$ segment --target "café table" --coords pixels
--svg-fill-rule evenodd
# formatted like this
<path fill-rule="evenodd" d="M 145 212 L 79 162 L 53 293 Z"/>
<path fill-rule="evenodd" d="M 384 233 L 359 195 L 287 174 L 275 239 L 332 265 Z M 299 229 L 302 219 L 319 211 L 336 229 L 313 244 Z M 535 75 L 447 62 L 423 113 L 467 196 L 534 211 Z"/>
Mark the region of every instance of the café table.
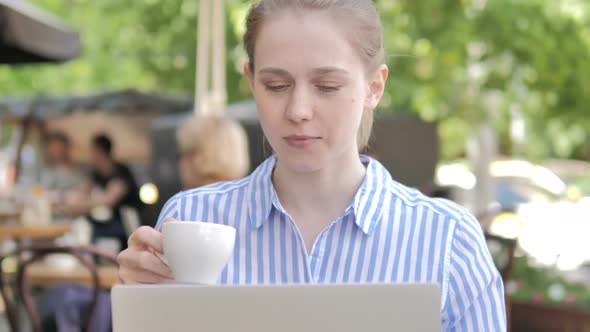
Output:
<path fill-rule="evenodd" d="M 65 223 L 42 225 L 29 225 L 23 224 L 11 223 L 9 224 L 0 224 L 0 238 L 25 239 L 45 239 L 58 238 L 70 232 L 71 228 L 70 224 Z"/>
<path fill-rule="evenodd" d="M 74 267 L 68 268 L 52 266 L 41 260 L 30 265 L 27 269 L 25 276 L 28 285 L 38 287 L 44 287 L 53 286 L 62 283 L 76 283 L 83 284 L 87 286 L 93 286 L 93 282 L 92 275 L 88 269 L 78 264 Z M 97 267 L 100 288 L 108 290 L 119 283 L 118 270 L 117 266 L 113 265 L 101 265 Z"/>

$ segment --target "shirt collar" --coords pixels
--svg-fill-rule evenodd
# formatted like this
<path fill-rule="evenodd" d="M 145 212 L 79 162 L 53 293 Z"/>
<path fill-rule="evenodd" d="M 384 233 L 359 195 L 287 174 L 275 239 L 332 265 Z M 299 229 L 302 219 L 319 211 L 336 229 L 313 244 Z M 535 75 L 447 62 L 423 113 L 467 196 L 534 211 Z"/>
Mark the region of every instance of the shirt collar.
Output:
<path fill-rule="evenodd" d="M 390 175 L 386 168 L 379 162 L 367 156 L 361 155 L 360 157 L 362 162 L 367 168 L 365 177 L 361 185 L 354 198 L 351 206 L 355 215 L 355 222 L 358 227 L 362 229 L 365 234 L 371 235 L 381 219 L 387 201 L 391 199 L 391 190 L 392 180 Z"/>
<path fill-rule="evenodd" d="M 276 164 L 276 158 L 272 156 L 259 165 L 251 174 L 247 190 L 248 208 L 248 214 L 251 227 L 256 228 L 262 226 L 269 216 L 272 208 L 272 202 L 276 200 L 272 183 L 272 176 L 275 164 Z"/>
<path fill-rule="evenodd" d="M 353 211 L 356 225 L 367 235 L 371 235 L 380 220 L 384 210 L 385 202 L 391 199 L 391 191 L 389 190 L 392 180 L 386 168 L 375 160 L 367 156 L 361 155 L 360 157 L 362 162 L 367 168 L 366 174 L 360 187 L 356 194 L 350 207 L 346 210 L 345 215 Z M 247 188 L 248 212 L 251 227 L 255 229 L 261 227 L 267 220 L 273 207 L 282 212 L 284 212 L 279 202 L 272 184 L 272 174 L 277 159 L 273 156 L 264 161 L 251 175 L 251 179 Z"/>

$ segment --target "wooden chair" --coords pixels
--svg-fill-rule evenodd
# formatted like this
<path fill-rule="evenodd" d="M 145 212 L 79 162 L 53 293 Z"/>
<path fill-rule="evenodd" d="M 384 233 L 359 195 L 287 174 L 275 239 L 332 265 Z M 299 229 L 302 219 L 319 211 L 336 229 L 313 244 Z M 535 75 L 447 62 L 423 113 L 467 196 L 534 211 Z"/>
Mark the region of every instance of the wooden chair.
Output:
<path fill-rule="evenodd" d="M 18 312 L 17 307 L 19 303 L 19 299 L 23 302 L 35 332 L 42 332 L 40 319 L 30 292 L 30 288 L 25 277 L 27 267 L 49 254 L 58 253 L 68 254 L 77 258 L 77 260 L 89 270 L 92 276 L 94 290 L 93 297 L 89 310 L 89 314 L 83 325 L 83 331 L 88 331 L 91 326 L 96 307 L 100 289 L 100 282 L 97 267 L 93 260 L 87 257 L 103 258 L 117 265 L 116 256 L 111 254 L 102 252 L 92 247 L 62 247 L 50 245 L 35 245 L 37 246 L 23 247 L 19 248 L 9 255 L 0 257 L 0 292 L 5 302 L 6 312 L 10 327 L 13 332 L 22 331 L 19 327 Z M 19 263 L 15 279 L 10 280 L 8 275 L 2 271 L 2 262 L 6 257 L 13 256 L 19 257 L 24 253 L 30 253 L 31 257 Z"/>
<path fill-rule="evenodd" d="M 494 235 L 485 232 L 485 238 L 488 245 L 497 265 L 503 280 L 506 283 L 510 279 L 513 265 L 514 261 L 514 256 L 517 244 L 517 239 L 512 239 L 506 238 Z M 494 247 L 501 249 L 497 252 L 493 252 Z"/>

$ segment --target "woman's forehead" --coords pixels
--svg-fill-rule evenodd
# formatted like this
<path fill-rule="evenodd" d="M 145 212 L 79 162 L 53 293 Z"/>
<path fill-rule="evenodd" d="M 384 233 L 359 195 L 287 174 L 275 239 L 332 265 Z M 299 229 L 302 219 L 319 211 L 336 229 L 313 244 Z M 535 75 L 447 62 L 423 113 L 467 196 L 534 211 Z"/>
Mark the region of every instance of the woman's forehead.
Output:
<path fill-rule="evenodd" d="M 259 32 L 255 47 L 255 54 L 254 58 L 256 68 L 261 68 L 266 66 L 277 67 L 299 67 L 320 68 L 329 66 L 342 68 L 351 71 L 349 67 L 358 65 L 360 58 L 347 37 L 347 31 L 341 24 L 325 12 L 304 12 L 299 14 L 291 13 L 284 13 L 266 19 Z"/>

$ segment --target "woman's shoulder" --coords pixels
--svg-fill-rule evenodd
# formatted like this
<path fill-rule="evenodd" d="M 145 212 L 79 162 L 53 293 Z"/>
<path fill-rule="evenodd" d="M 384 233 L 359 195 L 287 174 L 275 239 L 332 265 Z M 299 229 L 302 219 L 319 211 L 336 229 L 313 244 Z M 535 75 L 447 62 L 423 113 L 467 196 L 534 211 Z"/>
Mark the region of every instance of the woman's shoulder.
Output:
<path fill-rule="evenodd" d="M 220 182 L 200 187 L 179 192 L 170 198 L 163 207 L 160 213 L 157 224 L 158 225 L 168 218 L 177 219 L 187 219 L 187 214 L 194 214 L 209 208 L 213 204 L 221 202 L 226 198 L 233 197 L 235 193 L 239 193 L 244 191 L 250 181 L 250 177 L 246 177 L 238 180 Z"/>
<path fill-rule="evenodd" d="M 190 201 L 201 200 L 201 201 L 205 198 L 220 198 L 224 196 L 230 196 L 237 191 L 244 190 L 248 185 L 250 181 L 250 177 L 247 177 L 237 180 L 217 182 L 215 183 L 195 188 L 182 191 L 173 196 L 166 204 L 185 205 Z"/>
<path fill-rule="evenodd" d="M 414 188 L 406 186 L 392 179 L 388 186 L 389 191 L 393 200 L 399 200 L 399 204 L 403 207 L 414 209 L 419 209 L 424 212 L 439 216 L 446 220 L 452 221 L 453 226 L 457 225 L 471 228 L 479 224 L 476 219 L 469 210 L 455 202 L 448 199 L 437 197 L 431 197 Z"/>
<path fill-rule="evenodd" d="M 421 213 L 426 212 L 445 217 L 444 219 L 451 219 L 457 222 L 465 218 L 465 214 L 470 214 L 467 210 L 454 202 L 449 200 L 430 196 L 415 188 L 399 182 L 389 171 L 386 167 L 376 160 L 365 156 L 360 157 L 366 161 L 369 160 L 368 176 L 368 182 L 374 183 L 363 191 L 368 198 L 372 199 L 377 198 L 388 201 L 387 203 L 392 208 L 396 206 L 405 209 L 416 210 L 420 209 Z"/>
<path fill-rule="evenodd" d="M 180 192 L 176 195 L 174 195 L 178 198 L 183 197 L 190 197 L 206 195 L 222 195 L 231 193 L 233 191 L 246 187 L 249 182 L 250 178 L 249 176 L 244 178 L 236 180 L 218 182 L 203 186 L 187 190 Z"/>
<path fill-rule="evenodd" d="M 401 186 L 394 190 L 396 197 L 402 201 L 401 205 L 407 207 L 420 208 L 422 216 L 429 214 L 438 216 L 441 218 L 429 218 L 429 220 L 444 220 L 443 227 L 444 231 L 452 230 L 454 240 L 462 237 L 466 240 L 479 243 L 484 241 L 483 236 L 483 231 L 480 223 L 471 211 L 455 202 L 445 198 L 433 197 L 428 196 L 415 189 Z"/>
<path fill-rule="evenodd" d="M 198 219 L 200 215 L 205 215 L 220 210 L 216 208 L 222 205 L 226 208 L 230 203 L 234 208 L 242 207 L 247 200 L 252 197 L 253 193 L 257 192 L 260 188 L 261 181 L 265 183 L 270 177 L 274 163 L 274 157 L 269 157 L 248 176 L 244 178 L 231 181 L 220 182 L 200 187 L 179 192 L 168 200 L 162 209 L 158 220 L 158 224 L 167 218 L 182 219 L 189 217 Z"/>

